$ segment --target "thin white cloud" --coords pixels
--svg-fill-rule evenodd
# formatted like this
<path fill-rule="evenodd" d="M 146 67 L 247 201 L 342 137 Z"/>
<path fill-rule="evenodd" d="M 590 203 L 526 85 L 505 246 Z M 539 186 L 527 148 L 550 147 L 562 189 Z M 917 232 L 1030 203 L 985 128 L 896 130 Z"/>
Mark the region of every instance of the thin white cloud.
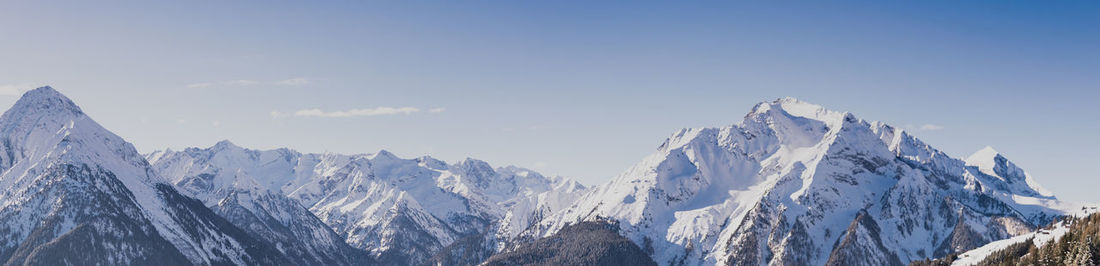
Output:
<path fill-rule="evenodd" d="M 0 96 L 20 96 L 25 92 L 41 86 L 35 83 L 19 83 L 17 84 L 6 84 L 0 85 Z"/>
<path fill-rule="evenodd" d="M 940 125 L 930 124 L 923 124 L 919 129 L 923 131 L 933 131 L 940 130 L 944 129 L 944 127 Z"/>
<path fill-rule="evenodd" d="M 432 108 L 427 111 L 430 113 L 440 113 L 445 111 L 446 109 L 442 107 L 437 107 L 439 108 Z"/>
<path fill-rule="evenodd" d="M 290 79 L 282 80 L 274 82 L 276 85 L 289 86 L 293 86 L 309 84 L 312 80 L 311 79 L 303 78 L 294 78 Z"/>
<path fill-rule="evenodd" d="M 336 111 L 328 112 L 317 109 L 305 109 L 294 112 L 293 115 L 297 117 L 316 117 L 339 118 L 367 116 L 390 115 L 410 114 L 420 112 L 420 109 L 413 107 L 375 107 L 377 108 L 354 109 L 343 111 Z M 271 115 L 275 116 L 274 111 Z"/>
<path fill-rule="evenodd" d="M 225 84 L 235 86 L 248 86 L 255 85 L 261 83 L 259 82 L 260 81 L 240 79 L 242 80 L 236 80 L 226 81 Z"/>
<path fill-rule="evenodd" d="M 213 85 L 212 83 L 193 83 L 195 84 L 190 84 L 185 87 L 189 88 L 207 88 Z"/>

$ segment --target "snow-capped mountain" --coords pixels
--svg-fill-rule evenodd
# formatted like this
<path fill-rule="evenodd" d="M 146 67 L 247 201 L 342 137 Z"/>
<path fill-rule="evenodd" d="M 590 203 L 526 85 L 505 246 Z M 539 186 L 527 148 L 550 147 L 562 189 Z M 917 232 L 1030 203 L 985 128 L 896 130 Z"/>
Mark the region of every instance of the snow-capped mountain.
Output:
<path fill-rule="evenodd" d="M 240 158 L 227 158 L 230 154 L 215 155 L 214 151 L 232 150 L 241 152 L 240 156 L 248 158 L 257 154 L 248 152 L 227 142 L 223 142 L 206 151 L 192 151 L 195 156 L 182 159 L 170 160 L 164 157 L 165 153 L 158 153 L 148 159 L 162 173 L 168 174 L 169 179 L 182 192 L 203 201 L 205 205 L 234 224 L 246 230 L 253 236 L 276 244 L 295 264 L 306 265 L 351 265 L 364 263 L 370 260 L 367 252 L 350 246 L 337 234 L 299 202 L 284 195 L 278 187 L 272 187 L 270 183 L 261 183 L 252 174 L 241 169 L 213 169 L 209 167 L 209 161 L 242 159 Z M 205 166 L 187 171 L 182 169 L 196 165 Z"/>
<path fill-rule="evenodd" d="M 479 261 L 486 258 L 525 229 L 550 213 L 570 205 L 584 187 L 568 178 L 549 178 L 532 171 L 515 167 L 494 168 L 482 161 L 469 159 L 451 165 L 427 156 L 414 159 L 402 159 L 386 151 L 363 155 L 306 154 L 287 149 L 259 151 L 242 148 L 224 140 L 209 148 L 189 148 L 183 151 L 160 151 L 146 155 L 157 170 L 177 186 L 216 209 L 232 198 L 236 205 L 249 206 L 248 199 L 233 195 L 232 191 L 252 191 L 251 201 L 257 201 L 256 193 L 275 199 L 292 199 L 305 208 L 353 247 L 369 251 L 374 258 L 383 263 L 404 264 L 421 264 L 445 249 L 465 258 L 440 258 L 445 261 Z M 463 241 L 463 247 L 447 248 L 461 239 L 478 241 Z"/>
<path fill-rule="evenodd" d="M 673 134 L 651 155 L 604 185 L 587 189 L 569 178 L 549 177 L 518 167 L 495 167 L 473 158 L 450 164 L 428 156 L 406 160 L 386 151 L 354 155 L 301 153 L 288 149 L 250 150 L 223 140 L 212 147 L 138 154 L 132 145 L 97 124 L 69 99 L 47 86 L 28 92 L 0 118 L 0 260 L 7 264 L 233 264 L 237 265 L 474 264 L 510 247 L 513 252 L 497 258 L 503 261 L 523 261 L 543 246 L 570 251 L 585 243 L 583 233 L 558 233 L 563 228 L 588 228 L 629 238 L 599 238 L 622 245 L 607 254 L 646 254 L 660 265 L 896 265 L 968 250 L 1002 239 L 1022 239 L 1056 218 L 1095 206 L 1060 201 L 1022 169 L 991 148 L 985 148 L 963 160 L 952 158 L 899 129 L 789 98 L 759 104 L 739 123 L 727 127 L 684 129 Z M 549 256 L 567 262 L 569 256 Z"/>
<path fill-rule="evenodd" d="M 650 155 L 606 184 L 592 188 L 573 205 L 523 233 L 532 237 L 549 236 L 571 223 L 609 219 L 618 222 L 621 233 L 647 251 L 661 265 L 896 265 L 974 248 L 992 241 L 1022 234 L 1082 206 L 1058 200 L 1028 175 L 993 149 L 983 149 L 964 161 L 947 156 L 904 131 L 879 122 L 866 121 L 844 112 L 837 112 L 790 98 L 758 104 L 740 123 L 726 127 L 682 129 L 673 134 Z"/>
<path fill-rule="evenodd" d="M 43 87 L 25 93 L 0 119 L 0 209 L 0 260 L 6 265 L 39 265 L 198 264 L 285 264 L 287 258 L 268 243 L 252 237 L 215 214 L 196 200 L 183 196 L 161 178 L 131 144 L 97 124 L 70 100 L 50 87 Z"/>

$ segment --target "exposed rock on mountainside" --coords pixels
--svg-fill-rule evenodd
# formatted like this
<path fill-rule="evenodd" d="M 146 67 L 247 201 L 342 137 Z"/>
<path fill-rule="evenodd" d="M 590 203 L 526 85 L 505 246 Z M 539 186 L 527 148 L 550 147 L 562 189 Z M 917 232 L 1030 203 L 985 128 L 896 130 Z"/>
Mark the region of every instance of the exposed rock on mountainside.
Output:
<path fill-rule="evenodd" d="M 482 161 L 469 159 L 451 165 L 430 157 L 402 159 L 386 151 L 366 155 L 305 154 L 286 149 L 262 151 L 245 149 L 224 141 L 206 149 L 190 148 L 183 151 L 164 151 L 147 155 L 157 169 L 183 190 L 204 201 L 216 210 L 226 209 L 225 204 L 243 214 L 257 213 L 251 209 L 231 206 L 268 206 L 301 214 L 289 216 L 275 211 L 264 225 L 295 224 L 310 230 L 287 234 L 297 238 L 323 231 L 321 222 L 340 237 L 325 237 L 323 243 L 305 245 L 305 247 L 326 246 L 325 250 L 342 250 L 335 241 L 345 241 L 355 248 L 368 251 L 379 263 L 405 265 L 435 261 L 475 264 L 502 248 L 520 232 L 554 211 L 569 205 L 584 188 L 578 182 L 559 177 L 550 178 L 526 169 L 511 167 L 494 168 Z M 248 219 L 253 215 L 227 215 L 231 220 Z M 337 257 L 345 256 L 330 252 L 309 252 L 309 254 L 333 254 Z"/>
<path fill-rule="evenodd" d="M 679 130 L 651 155 L 605 184 L 588 189 L 567 178 L 544 176 L 521 167 L 493 167 L 473 158 L 450 164 L 428 156 L 407 160 L 385 151 L 354 155 L 300 153 L 289 149 L 249 150 L 223 140 L 212 147 L 138 154 L 132 145 L 98 125 L 66 97 L 47 86 L 28 92 L 0 118 L 0 260 L 5 265 L 117 264 L 286 265 L 438 264 L 449 265 L 579 264 L 668 265 L 896 265 L 910 263 L 948 263 L 923 259 L 950 255 L 955 264 L 1047 263 L 1086 264 L 1095 262 L 1094 217 L 1070 220 L 1035 230 L 1071 213 L 1094 213 L 1095 207 L 1061 201 L 1039 186 L 1034 178 L 992 148 L 982 149 L 965 160 L 952 158 L 897 128 L 788 98 L 759 104 L 735 126 Z"/>
<path fill-rule="evenodd" d="M 960 266 L 983 265 L 1094 265 L 1098 264 L 1097 257 L 1100 246 L 1096 241 L 1100 238 L 1100 215 L 1098 207 L 1087 207 L 1079 210 L 1061 220 L 1032 232 L 1007 239 L 996 241 L 960 254 L 950 254 L 940 259 L 915 261 L 909 265 L 953 265 Z"/>
<path fill-rule="evenodd" d="M 0 259 L 5 265 L 184 264 L 286 264 L 288 259 L 272 245 L 248 235 L 193 199 L 181 195 L 161 178 L 131 145 L 97 124 L 70 100 L 50 87 L 43 87 L 28 92 L 0 118 L 0 187 L 4 188 L 0 194 Z"/>
<path fill-rule="evenodd" d="M 607 219 L 618 222 L 622 234 L 640 246 L 653 245 L 653 259 L 661 265 L 823 265 L 829 263 L 855 265 L 882 265 L 897 264 L 964 251 L 993 241 L 1022 234 L 1082 206 L 1057 200 L 1017 166 L 992 149 L 983 149 L 964 161 L 946 155 L 900 129 L 881 123 L 860 119 L 849 113 L 830 111 L 819 106 L 788 98 L 756 105 L 741 123 L 725 127 L 684 129 L 673 134 L 649 156 L 608 183 L 593 188 L 576 203 L 527 231 L 525 236 L 550 236 L 568 224 Z"/>

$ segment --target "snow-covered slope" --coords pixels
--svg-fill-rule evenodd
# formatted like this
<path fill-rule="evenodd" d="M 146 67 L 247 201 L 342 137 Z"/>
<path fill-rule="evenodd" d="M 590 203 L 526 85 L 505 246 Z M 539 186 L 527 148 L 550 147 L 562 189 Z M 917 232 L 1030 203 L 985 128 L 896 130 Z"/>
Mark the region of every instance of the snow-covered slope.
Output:
<path fill-rule="evenodd" d="M 590 220 L 609 219 L 619 221 L 623 234 L 648 251 L 659 264 L 715 265 L 821 265 L 825 264 L 862 265 L 902 264 L 911 261 L 971 249 L 989 242 L 1022 234 L 1082 206 L 1057 200 L 1014 164 L 990 149 L 977 153 L 964 161 L 947 156 L 904 131 L 882 123 L 862 120 L 849 113 L 830 111 L 819 106 L 789 98 L 758 104 L 740 123 L 726 127 L 683 129 L 670 136 L 653 154 L 605 184 L 591 189 L 577 203 L 524 233 L 529 236 L 548 236 L 569 224 Z"/>
<path fill-rule="evenodd" d="M 223 140 L 209 149 L 190 148 L 183 151 L 160 151 L 146 155 L 157 170 L 179 187 L 212 206 L 222 204 L 227 197 L 226 191 L 241 190 L 276 192 L 301 204 L 354 247 L 369 251 L 376 259 L 384 263 L 405 264 L 421 264 L 461 238 L 479 238 L 479 256 L 486 256 L 525 229 L 550 213 L 568 206 L 584 188 L 578 183 L 566 178 L 549 178 L 532 171 L 515 167 L 494 168 L 482 161 L 469 159 L 451 165 L 427 156 L 414 159 L 402 159 L 386 151 L 361 155 L 321 154 L 305 154 L 286 149 L 260 151 L 241 148 Z"/>
<path fill-rule="evenodd" d="M 279 188 L 268 183 L 262 184 L 250 172 L 243 169 L 219 169 L 211 167 L 212 162 L 225 162 L 235 160 L 247 160 L 258 153 L 246 151 L 227 142 L 223 142 L 208 150 L 192 150 L 191 156 L 169 158 L 162 156 L 168 153 L 158 153 L 148 159 L 162 173 L 168 174 L 170 180 L 184 193 L 202 200 L 204 204 L 234 224 L 246 230 L 253 236 L 273 243 L 296 264 L 307 265 L 351 265 L 369 262 L 367 252 L 349 246 L 344 239 L 297 201 L 284 195 Z M 216 151 L 231 151 L 217 154 Z M 240 156 L 235 158 L 227 156 Z"/>
<path fill-rule="evenodd" d="M 179 194 L 158 175 L 132 145 L 98 125 L 70 100 L 50 87 L 43 87 L 28 92 L 0 118 L 0 246 L 0 259 L 5 265 L 122 264 L 279 264 L 287 261 L 266 242 L 254 239 L 192 199 Z"/>
<path fill-rule="evenodd" d="M 1068 219 L 1057 222 L 1046 228 L 1041 228 L 1029 233 L 1018 235 L 1014 237 L 991 242 L 978 248 L 972 249 L 963 253 L 958 255 L 951 265 L 958 266 L 966 266 L 975 265 L 981 262 L 995 252 L 1003 250 L 1015 244 L 1027 241 L 1031 241 L 1034 246 L 1041 247 L 1058 240 L 1067 233 L 1070 232 L 1072 219 Z M 1080 210 L 1076 211 L 1070 215 L 1074 218 L 1085 218 L 1099 210 L 1097 207 L 1088 207 Z"/>

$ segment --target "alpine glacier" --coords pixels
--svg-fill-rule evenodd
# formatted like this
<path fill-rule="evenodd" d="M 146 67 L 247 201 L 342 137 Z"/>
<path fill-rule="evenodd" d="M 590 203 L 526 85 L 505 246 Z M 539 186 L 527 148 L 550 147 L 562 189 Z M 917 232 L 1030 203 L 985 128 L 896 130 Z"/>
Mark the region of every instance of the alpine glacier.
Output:
<path fill-rule="evenodd" d="M 964 160 L 953 158 L 915 138 L 906 131 L 882 123 L 859 119 L 850 113 L 833 111 L 788 97 L 755 105 L 740 123 L 724 127 L 681 129 L 670 136 L 654 153 L 605 184 L 590 189 L 576 203 L 522 233 L 529 238 L 549 236 L 568 225 L 586 221 L 613 220 L 621 227 L 619 232 L 643 248 L 660 265 L 900 265 L 915 260 L 968 250 L 990 242 L 1023 234 L 1083 206 L 1061 201 L 1039 186 L 1032 177 L 989 147 Z"/>

